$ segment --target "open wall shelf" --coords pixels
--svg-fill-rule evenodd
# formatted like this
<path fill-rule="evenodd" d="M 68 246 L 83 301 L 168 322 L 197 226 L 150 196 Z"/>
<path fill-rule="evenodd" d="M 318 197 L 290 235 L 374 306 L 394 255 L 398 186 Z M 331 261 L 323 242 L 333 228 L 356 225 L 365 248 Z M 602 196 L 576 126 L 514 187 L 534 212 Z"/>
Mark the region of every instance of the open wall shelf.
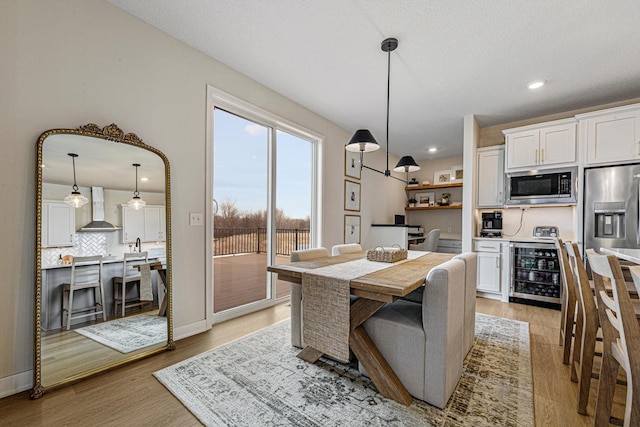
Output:
<path fill-rule="evenodd" d="M 421 206 L 413 207 L 405 207 L 405 211 L 429 210 L 450 209 L 462 209 L 462 205 L 457 205 L 455 206 L 428 206 L 430 207 L 425 206 L 419 207 Z"/>
<path fill-rule="evenodd" d="M 419 190 L 438 189 L 460 187 L 464 186 L 463 185 L 462 181 L 458 183 L 452 183 L 442 184 L 428 185 L 410 186 L 406 186 L 405 189 L 407 191 Z"/>

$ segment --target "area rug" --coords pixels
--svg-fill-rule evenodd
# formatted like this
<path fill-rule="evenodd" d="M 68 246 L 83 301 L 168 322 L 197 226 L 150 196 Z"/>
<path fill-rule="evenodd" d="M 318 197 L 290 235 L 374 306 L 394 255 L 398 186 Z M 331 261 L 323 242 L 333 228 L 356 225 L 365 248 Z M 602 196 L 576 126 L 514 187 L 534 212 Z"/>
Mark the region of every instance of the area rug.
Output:
<path fill-rule="evenodd" d="M 76 332 L 102 344 L 112 348 L 122 353 L 127 353 L 156 344 L 162 343 L 167 341 L 167 317 L 157 316 L 157 311 L 113 320 L 77 329 Z"/>
<path fill-rule="evenodd" d="M 155 377 L 172 393 L 206 426 L 488 426 L 533 426 L 533 403 L 528 324 L 477 313 L 476 324 L 476 341 L 464 364 L 463 376 L 446 407 L 441 410 L 418 400 L 406 407 L 380 395 L 371 381 L 353 368 L 324 358 L 314 364 L 308 364 L 295 356 L 300 351 L 290 346 L 289 321 L 285 321 L 247 337 L 189 359 L 154 373 Z"/>

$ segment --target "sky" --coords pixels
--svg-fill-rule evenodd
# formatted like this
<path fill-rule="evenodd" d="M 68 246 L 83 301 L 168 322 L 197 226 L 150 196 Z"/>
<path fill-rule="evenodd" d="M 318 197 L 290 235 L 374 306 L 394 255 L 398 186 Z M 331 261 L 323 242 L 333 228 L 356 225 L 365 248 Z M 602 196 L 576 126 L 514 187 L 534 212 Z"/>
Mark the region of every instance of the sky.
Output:
<path fill-rule="evenodd" d="M 214 197 L 219 204 L 227 200 L 234 201 L 240 211 L 257 211 L 266 209 L 267 201 L 268 132 L 266 127 L 216 108 L 214 115 Z M 292 218 L 305 218 L 311 214 L 312 144 L 308 141 L 278 130 L 276 134 L 276 204 L 278 209 L 283 209 L 285 214 Z"/>

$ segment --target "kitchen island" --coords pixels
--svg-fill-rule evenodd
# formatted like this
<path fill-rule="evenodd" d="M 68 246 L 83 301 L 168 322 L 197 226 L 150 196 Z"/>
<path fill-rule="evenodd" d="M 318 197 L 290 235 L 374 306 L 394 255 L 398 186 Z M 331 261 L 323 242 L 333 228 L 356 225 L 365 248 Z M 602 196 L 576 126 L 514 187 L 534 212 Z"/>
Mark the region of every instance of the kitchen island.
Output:
<path fill-rule="evenodd" d="M 41 266 L 42 280 L 42 330 L 47 331 L 62 328 L 62 285 L 71 281 L 71 264 L 54 264 Z M 105 257 L 103 264 L 103 283 L 105 299 L 105 312 L 108 320 L 114 318 L 113 283 L 113 278 L 122 276 L 123 270 L 123 258 Z M 74 297 L 74 307 L 77 300 L 77 306 L 87 306 L 93 304 L 93 296 L 88 292 L 78 292 Z M 153 306 L 157 307 L 162 299 L 163 295 L 158 295 L 158 280 L 157 273 L 151 275 L 152 286 L 154 297 Z M 137 289 L 134 285 L 127 288 L 127 298 L 137 296 Z M 72 321 L 72 325 L 78 323 L 86 322 L 89 318 Z M 158 258 L 149 258 L 150 263 Z M 98 319 L 102 319 L 100 314 Z"/>

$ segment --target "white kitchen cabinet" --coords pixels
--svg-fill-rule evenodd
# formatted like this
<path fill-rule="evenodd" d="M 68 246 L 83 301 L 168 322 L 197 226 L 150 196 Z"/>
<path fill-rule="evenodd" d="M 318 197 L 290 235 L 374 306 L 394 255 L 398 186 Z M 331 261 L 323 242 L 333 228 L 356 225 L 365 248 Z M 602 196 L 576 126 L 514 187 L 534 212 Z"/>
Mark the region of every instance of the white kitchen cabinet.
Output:
<path fill-rule="evenodd" d="M 590 165 L 608 163 L 623 162 L 640 159 L 640 103 L 628 106 L 615 108 L 592 113 L 587 113 L 575 116 L 579 119 L 581 146 L 586 146 L 587 150 L 586 163 Z"/>
<path fill-rule="evenodd" d="M 144 213 L 144 236 L 143 241 L 165 241 L 165 213 L 166 211 L 164 206 L 147 206 L 143 209 Z"/>
<path fill-rule="evenodd" d="M 74 245 L 75 225 L 75 208 L 61 201 L 43 201 L 43 210 L 41 242 L 42 247 L 61 247 Z"/>
<path fill-rule="evenodd" d="M 122 205 L 122 231 L 121 235 L 122 243 L 135 243 L 137 238 L 144 239 L 145 224 L 144 221 L 144 208 L 142 209 L 136 210 L 126 205 Z"/>
<path fill-rule="evenodd" d="M 492 147 L 484 149 L 479 149 L 477 153 L 477 207 L 481 208 L 486 207 L 502 207 L 504 203 L 504 146 Z"/>
<path fill-rule="evenodd" d="M 477 290 L 483 292 L 495 294 L 501 294 L 502 290 L 501 283 L 501 242 L 490 242 L 482 240 L 483 241 L 476 241 L 474 245 L 474 250 L 477 254 Z"/>
<path fill-rule="evenodd" d="M 502 131 L 506 138 L 506 167 L 506 171 L 517 170 L 522 170 L 534 167 L 538 169 L 543 169 L 547 167 L 554 167 L 560 164 L 575 164 L 577 160 L 576 153 L 576 122 L 574 118 L 526 126 Z"/>
<path fill-rule="evenodd" d="M 166 234 L 166 210 L 165 206 L 160 206 L 148 205 L 138 211 L 126 205 L 122 205 L 122 243 L 135 243 L 137 238 L 140 238 L 141 242 L 164 241 Z"/>

